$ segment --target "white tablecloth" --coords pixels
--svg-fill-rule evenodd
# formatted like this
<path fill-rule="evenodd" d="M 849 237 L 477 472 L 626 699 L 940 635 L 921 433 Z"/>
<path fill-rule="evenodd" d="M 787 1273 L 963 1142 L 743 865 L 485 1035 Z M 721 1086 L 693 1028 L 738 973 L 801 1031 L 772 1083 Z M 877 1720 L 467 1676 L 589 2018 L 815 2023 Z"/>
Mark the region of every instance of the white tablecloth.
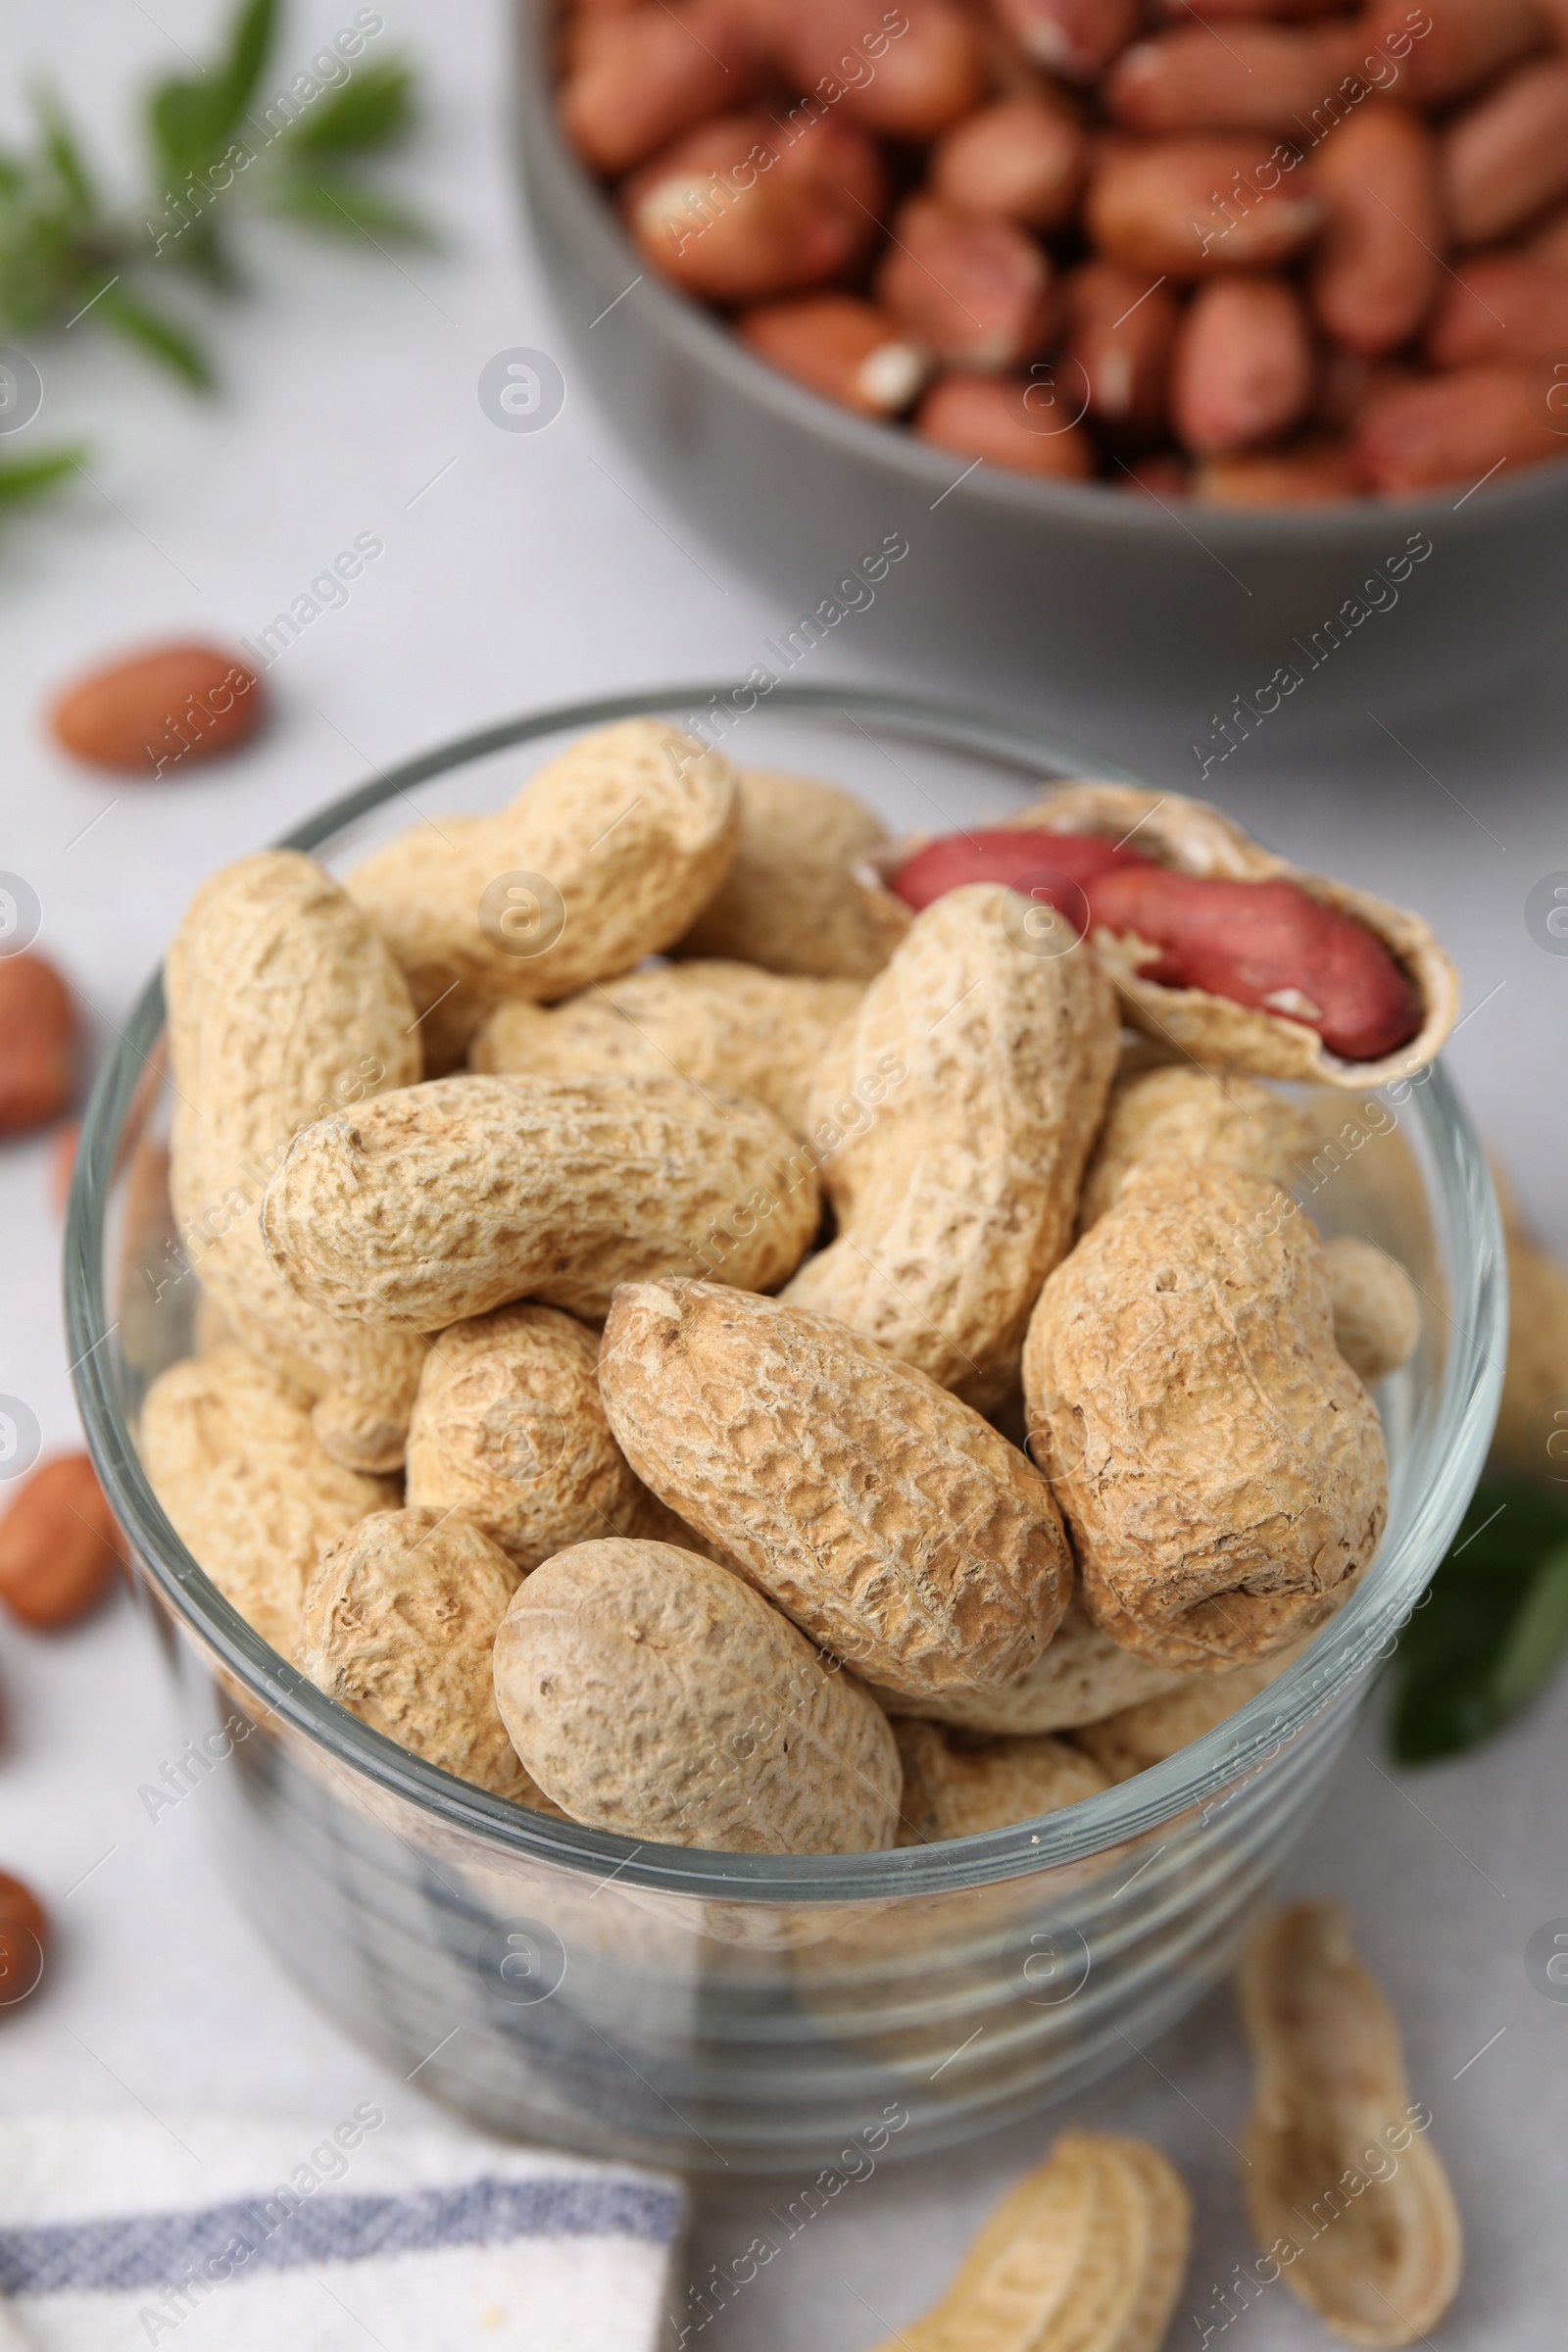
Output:
<path fill-rule="evenodd" d="M 462 731 L 554 699 L 664 678 L 740 674 L 786 615 L 663 507 L 572 382 L 558 421 L 535 435 L 498 432 L 475 397 L 484 362 L 511 346 L 562 347 L 518 217 L 505 127 L 504 11 L 492 0 L 390 0 L 388 34 L 415 52 L 431 98 L 426 131 L 404 181 L 447 229 L 441 255 L 351 258 L 270 229 L 254 240 L 255 294 L 221 319 L 222 401 L 199 405 L 81 326 L 40 352 L 47 401 L 26 445 L 83 435 L 91 479 L 49 514 L 9 526 L 0 560 L 1 867 L 26 875 L 44 903 L 41 939 L 91 1006 L 100 1051 L 200 878 L 368 771 Z M 176 1749 L 161 1667 L 123 1603 L 79 1632 L 48 1641 L 0 1627 L 7 1743 L 0 1761 L 0 1862 L 34 1883 L 60 1922 L 46 1987 L 0 2025 L 0 2103 L 239 2107 L 332 2118 L 365 2096 L 413 2125 L 427 2107 L 318 2019 L 254 1941 L 214 1873 L 198 1796 L 150 1822 L 136 1791 Z M 1568 1909 L 1562 1796 L 1568 1685 L 1476 1759 L 1419 1776 L 1388 1773 L 1374 1733 L 1360 1741 L 1291 1877 L 1298 1886 L 1342 1895 L 1405 2022 L 1415 2089 L 1428 2101 L 1469 2223 L 1468 2278 L 1443 2345 L 1538 2352 L 1560 2343 L 1568 2281 L 1561 2085 L 1568 2011 L 1531 1989 L 1522 1959 L 1531 1932 Z M 1295 752 L 1284 725 L 1211 774 L 1208 789 L 1283 850 L 1425 908 L 1457 954 L 1471 1009 L 1449 1062 L 1544 1227 L 1568 1247 L 1562 1169 L 1568 960 L 1542 952 L 1524 924 L 1531 884 L 1568 861 L 1561 754 L 1568 663 L 1557 663 L 1488 708 L 1401 728 L 1402 751 L 1369 722 L 1330 758 Z M 793 2238 L 701 2337 L 717 2350 L 855 2352 L 913 2314 L 940 2288 L 977 2219 L 1064 2118 L 855 2182 Z M 277 723 L 241 761 L 159 786 L 96 781 L 53 751 L 38 722 L 47 688 L 125 643 L 168 632 L 251 637 L 364 531 L 385 551 L 271 669 Z M 1199 2197 L 1200 2243 L 1171 2342 L 1199 2342 L 1234 2265 L 1249 2259 L 1232 2157 L 1247 2079 L 1225 1995 L 1076 2110 L 1076 2118 L 1150 2132 L 1181 2162 Z M 24 70 L 51 72 L 102 138 L 122 137 L 124 87 L 210 41 L 209 0 L 83 0 L 8 26 L 0 140 L 19 128 Z M 0 1151 L 0 1390 L 27 1399 L 53 1445 L 74 1440 L 42 1140 Z M 728 2180 L 703 2190 L 690 2278 L 723 2272 L 803 2183 Z M 1135 681 L 1100 729 L 1107 748 L 1180 789 L 1193 783 L 1189 743 L 1209 715 L 1141 710 Z M 1258 2352 L 1322 2340 L 1279 2287 L 1238 2325 Z M 290 65 L 352 14 L 319 0 L 293 13 Z M 816 651 L 822 676 L 860 677 L 848 634 Z M 963 691 L 926 666 L 914 684 Z"/>

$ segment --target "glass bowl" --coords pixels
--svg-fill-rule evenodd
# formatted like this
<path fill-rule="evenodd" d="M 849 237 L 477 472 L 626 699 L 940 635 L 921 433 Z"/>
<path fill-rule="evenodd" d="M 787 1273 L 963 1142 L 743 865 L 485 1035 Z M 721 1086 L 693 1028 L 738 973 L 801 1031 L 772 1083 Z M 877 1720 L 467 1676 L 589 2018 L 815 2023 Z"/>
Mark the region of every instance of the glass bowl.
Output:
<path fill-rule="evenodd" d="M 1338 1617 L 1263 1694 L 1165 1764 L 1061 1812 L 937 1846 L 859 1855 L 781 1858 L 657 1846 L 517 1809 L 409 1754 L 326 1698 L 250 1630 L 182 1546 L 147 1482 L 135 1448 L 138 1402 L 150 1379 L 191 1348 L 195 1293 L 168 1205 L 162 981 L 153 978 L 129 1018 L 88 1106 L 69 1213 L 66 1307 L 80 1408 L 97 1470 L 125 1528 L 197 1739 L 207 1740 L 223 1865 L 265 1939 L 330 2016 L 439 2098 L 491 2128 L 659 2164 L 764 2169 L 829 2162 L 856 2135 L 904 2154 L 953 2140 L 1077 2090 L 1175 2021 L 1220 1976 L 1323 1792 L 1392 1639 L 1441 1559 L 1481 1467 L 1494 1413 L 1506 1327 L 1498 1218 L 1480 1144 L 1441 1065 L 1369 1098 L 1345 1094 L 1301 1189 L 1320 1224 L 1396 1248 L 1420 1287 L 1425 1322 L 1417 1356 L 1379 1393 L 1393 1464 L 1390 1524 L 1374 1567 Z M 338 868 L 420 811 L 495 805 L 563 736 L 643 710 L 708 715 L 708 732 L 745 761 L 831 775 L 863 791 L 900 829 L 970 823 L 1014 805 L 1044 776 L 1120 771 L 1028 727 L 871 692 L 782 687 L 745 715 L 705 685 L 556 709 L 450 745 L 347 794 L 287 838 Z"/>

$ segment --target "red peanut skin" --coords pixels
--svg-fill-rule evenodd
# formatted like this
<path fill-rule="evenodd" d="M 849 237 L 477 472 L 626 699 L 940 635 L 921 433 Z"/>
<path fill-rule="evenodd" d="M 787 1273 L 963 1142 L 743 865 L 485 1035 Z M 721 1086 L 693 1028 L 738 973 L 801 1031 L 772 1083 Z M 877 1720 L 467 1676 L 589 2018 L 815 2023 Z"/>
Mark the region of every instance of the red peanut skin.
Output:
<path fill-rule="evenodd" d="M 125 1543 L 100 1487 L 88 1456 L 81 1452 L 57 1456 L 40 1464 L 21 1484 L 0 1525 L 0 1598 L 15 1618 L 36 1629 L 52 1629 L 73 1622 L 98 1603 L 126 1557 Z"/>
<path fill-rule="evenodd" d="M 1089 390 L 1090 412 L 1104 429 L 1138 438 L 1156 434 L 1165 423 L 1171 352 L 1180 317 L 1179 305 L 1166 287 L 1151 287 L 1145 276 L 1110 262 L 1091 262 L 1081 265 L 1063 284 L 1063 301 L 1067 323 L 1066 356 L 1082 371 Z"/>
<path fill-rule="evenodd" d="M 623 198 L 633 238 L 652 265 L 686 289 L 721 303 L 749 302 L 800 291 L 840 278 L 858 265 L 875 236 L 885 182 L 879 158 L 862 133 L 829 116 L 794 138 L 760 112 L 718 118 L 686 136 L 631 178 Z M 688 190 L 699 210 L 684 209 Z"/>
<path fill-rule="evenodd" d="M 1568 190 L 1568 61 L 1557 59 L 1528 65 L 1449 123 L 1443 142 L 1443 181 L 1454 237 L 1460 245 L 1475 246 L 1512 234 Z"/>
<path fill-rule="evenodd" d="M 1095 79 L 1133 36 L 1140 17 L 1140 0 L 993 0 L 999 19 L 1034 62 L 1069 80 L 1083 82 Z"/>
<path fill-rule="evenodd" d="M 1568 271 L 1568 208 L 1548 218 L 1529 238 L 1526 249 L 1535 258 L 1559 270 Z"/>
<path fill-rule="evenodd" d="M 876 296 L 939 360 L 973 372 L 1001 372 L 1039 351 L 1052 322 L 1054 305 L 1050 263 L 1036 241 L 1011 221 L 964 213 L 927 197 L 915 197 L 905 206 L 894 222 L 893 243 L 875 274 Z"/>
<path fill-rule="evenodd" d="M 1260 19 L 1297 21 L 1340 13 L 1343 0 L 1203 0 L 1202 11 L 1203 18 L 1221 21 L 1239 19 L 1253 20 Z M 1160 0 L 1160 12 L 1183 23 L 1190 22 L 1190 0 Z"/>
<path fill-rule="evenodd" d="M 1284 451 L 1236 454 L 1208 459 L 1195 471 L 1193 495 L 1205 503 L 1236 508 L 1321 504 L 1357 497 L 1362 486 L 1348 447 L 1344 442 L 1322 441 Z"/>
<path fill-rule="evenodd" d="M 1313 175 L 1327 207 L 1327 218 L 1310 274 L 1311 298 L 1318 320 L 1333 339 L 1360 355 L 1375 357 L 1397 349 L 1418 330 L 1433 301 L 1444 269 L 1439 257 L 1446 239 L 1437 143 L 1423 122 L 1403 106 L 1383 102 L 1362 107 L 1315 150 Z"/>
<path fill-rule="evenodd" d="M 1259 277 L 1218 280 L 1199 290 L 1181 322 L 1172 362 L 1171 410 L 1176 438 L 1197 457 L 1225 454 L 1282 437 L 1306 410 L 1313 386 L 1313 353 L 1304 310 L 1295 289 L 1283 280 Z"/>
<path fill-rule="evenodd" d="M 877 0 L 797 0 L 781 19 L 774 45 L 790 81 L 807 92 L 814 92 L 870 131 L 901 139 L 929 139 L 979 104 L 984 88 L 982 48 L 971 19 L 949 0 L 898 0 L 884 15 L 906 20 L 906 29 L 892 35 Z M 867 54 L 866 35 L 881 43 L 880 54 Z"/>
<path fill-rule="evenodd" d="M 50 1935 L 47 1914 L 29 1887 L 20 1879 L 0 1871 L 0 2008 L 24 1999 L 35 1987 L 42 1971 L 44 1947 Z"/>
<path fill-rule="evenodd" d="M 257 672 L 220 648 L 193 641 L 155 646 L 76 680 L 57 697 L 50 714 L 51 731 L 62 747 L 90 764 L 149 780 L 182 773 L 187 765 L 233 751 L 254 732 L 264 717 L 266 696 Z"/>
<path fill-rule="evenodd" d="M 560 119 L 577 152 L 598 172 L 617 176 L 718 110 L 746 103 L 758 85 L 760 65 L 757 49 L 735 13 L 715 0 L 652 0 L 624 14 L 594 14 L 575 24 L 567 35 L 566 70 L 559 97 Z"/>
<path fill-rule="evenodd" d="M 1527 360 L 1568 348 L 1568 271 L 1538 260 L 1529 253 L 1477 255 L 1449 279 L 1426 334 L 1427 355 L 1438 368 L 1450 368 L 1488 360 Z"/>
<path fill-rule="evenodd" d="M 1371 0 L 1360 24 L 1367 53 L 1380 49 L 1400 66 L 1399 96 L 1414 104 L 1435 104 L 1455 98 L 1544 44 L 1544 22 L 1530 0 Z M 1431 29 L 1411 39 L 1412 29 L 1423 18 L 1430 19 Z"/>
<path fill-rule="evenodd" d="M 1507 479 L 1509 469 L 1568 457 L 1568 439 L 1552 430 L 1530 405 L 1527 368 L 1516 364 L 1472 367 L 1394 390 L 1368 408 L 1357 422 L 1353 446 L 1360 476 L 1371 489 L 1390 497 L 1444 485 L 1476 485 L 1495 467 L 1494 480 Z"/>
<path fill-rule="evenodd" d="M 1280 993 L 1309 999 L 1317 1013 L 1285 1012 L 1320 1034 L 1331 1050 L 1346 1060 L 1372 1060 L 1396 1050 L 1419 1030 L 1422 1009 L 1410 984 L 1380 939 L 1287 880 L 1240 881 L 1191 876 L 1160 865 L 1140 853 L 1089 836 L 1036 830 L 1026 846 L 1007 828 L 974 835 L 947 837 L 918 851 L 891 881 L 895 893 L 918 907 L 964 882 L 988 879 L 1025 887 L 1081 924 L 1084 901 L 1094 927 L 1139 937 L 1160 953 L 1140 967 L 1142 976 L 1168 987 L 1198 989 L 1257 1009 L 1281 1012 Z"/>
<path fill-rule="evenodd" d="M 77 1019 L 70 991 L 55 967 L 37 953 L 23 952 L 0 959 L 0 1136 L 24 1133 L 50 1122 L 65 1110 L 74 1092 L 78 1049 Z"/>
<path fill-rule="evenodd" d="M 1088 168 L 1088 144 L 1084 132 L 1062 111 L 1028 96 L 1001 100 L 953 126 L 938 143 L 931 157 L 929 191 L 944 202 L 971 212 L 996 215 L 1038 229 L 1056 227 L 1071 216 Z"/>
<path fill-rule="evenodd" d="M 914 418 L 915 435 L 960 457 L 983 460 L 1016 471 L 1064 479 L 1087 480 L 1096 470 L 1096 453 L 1088 437 L 1076 423 L 1054 432 L 1036 431 L 1026 419 L 1040 405 L 1030 406 L 1033 388 L 1027 379 L 956 371 L 939 378 L 928 391 Z"/>
<path fill-rule="evenodd" d="M 1105 81 L 1102 97 L 1111 116 L 1132 129 L 1155 133 L 1227 128 L 1270 131 L 1282 137 L 1298 137 L 1314 112 L 1357 66 L 1365 46 L 1356 27 L 1340 24 L 1301 28 L 1241 24 L 1219 41 L 1203 24 L 1190 24 L 1124 50 Z"/>
<path fill-rule="evenodd" d="M 899 321 L 891 314 L 845 294 L 827 294 L 761 306 L 740 316 L 735 324 L 741 340 L 784 373 L 863 416 L 887 416 L 907 406 L 921 386 L 926 367 Z M 902 380 L 907 386 L 901 397 L 889 397 L 887 387 Z"/>
<path fill-rule="evenodd" d="M 1109 146 L 1091 176 L 1084 217 L 1091 242 L 1102 257 L 1147 272 L 1146 283 L 1162 273 L 1174 280 L 1193 281 L 1247 268 L 1272 268 L 1294 257 L 1320 226 L 1323 212 L 1307 166 L 1281 171 L 1277 186 L 1257 188 L 1255 174 L 1279 169 L 1264 141 L 1241 134 L 1213 134 Z"/>

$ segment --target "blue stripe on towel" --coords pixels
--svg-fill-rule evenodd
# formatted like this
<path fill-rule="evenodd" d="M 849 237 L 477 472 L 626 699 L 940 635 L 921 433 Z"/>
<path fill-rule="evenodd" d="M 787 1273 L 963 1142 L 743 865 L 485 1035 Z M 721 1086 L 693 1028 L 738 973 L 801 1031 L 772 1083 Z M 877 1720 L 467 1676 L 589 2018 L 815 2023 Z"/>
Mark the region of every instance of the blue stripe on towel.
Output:
<path fill-rule="evenodd" d="M 675 2192 L 647 2182 L 549 2178 L 516 2180 L 483 2177 L 466 2182 L 395 2195 L 301 2195 L 281 2184 L 270 2197 L 229 2202 L 194 2211 L 134 2215 L 0 2231 L 0 2294 L 15 2296 L 84 2290 L 132 2290 L 174 2281 L 227 2254 L 235 2277 L 256 2269 L 275 2270 L 520 2239 L 611 2235 L 667 2244 L 678 2228 L 680 2202 Z"/>

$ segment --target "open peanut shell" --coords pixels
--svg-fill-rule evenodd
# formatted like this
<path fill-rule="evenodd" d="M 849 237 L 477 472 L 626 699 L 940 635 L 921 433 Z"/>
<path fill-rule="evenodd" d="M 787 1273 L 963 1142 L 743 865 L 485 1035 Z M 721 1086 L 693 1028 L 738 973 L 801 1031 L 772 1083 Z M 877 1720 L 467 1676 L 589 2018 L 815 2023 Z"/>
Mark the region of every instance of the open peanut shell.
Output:
<path fill-rule="evenodd" d="M 1303 1022 L 1195 989 L 1169 988 L 1140 975 L 1138 943 L 1098 928 L 1092 944 L 1117 987 L 1131 1024 L 1201 1063 L 1278 1079 L 1303 1080 L 1358 1092 L 1404 1076 L 1432 1061 L 1454 1027 L 1460 991 L 1454 966 L 1424 919 L 1373 895 L 1297 867 L 1251 840 L 1239 825 L 1212 806 L 1182 795 L 1089 779 L 1059 785 L 1035 802 L 998 820 L 998 825 L 1098 835 L 1119 843 L 1136 831 L 1138 849 L 1157 861 L 1192 875 L 1248 881 L 1286 880 L 1368 929 L 1383 943 L 1409 979 L 1423 1010 L 1419 1031 L 1397 1052 L 1373 1061 L 1343 1060 Z M 885 901 L 880 919 L 891 937 L 897 938 L 899 902 L 887 883 L 929 835 L 876 848 L 856 868 L 857 885 L 868 901 Z"/>

